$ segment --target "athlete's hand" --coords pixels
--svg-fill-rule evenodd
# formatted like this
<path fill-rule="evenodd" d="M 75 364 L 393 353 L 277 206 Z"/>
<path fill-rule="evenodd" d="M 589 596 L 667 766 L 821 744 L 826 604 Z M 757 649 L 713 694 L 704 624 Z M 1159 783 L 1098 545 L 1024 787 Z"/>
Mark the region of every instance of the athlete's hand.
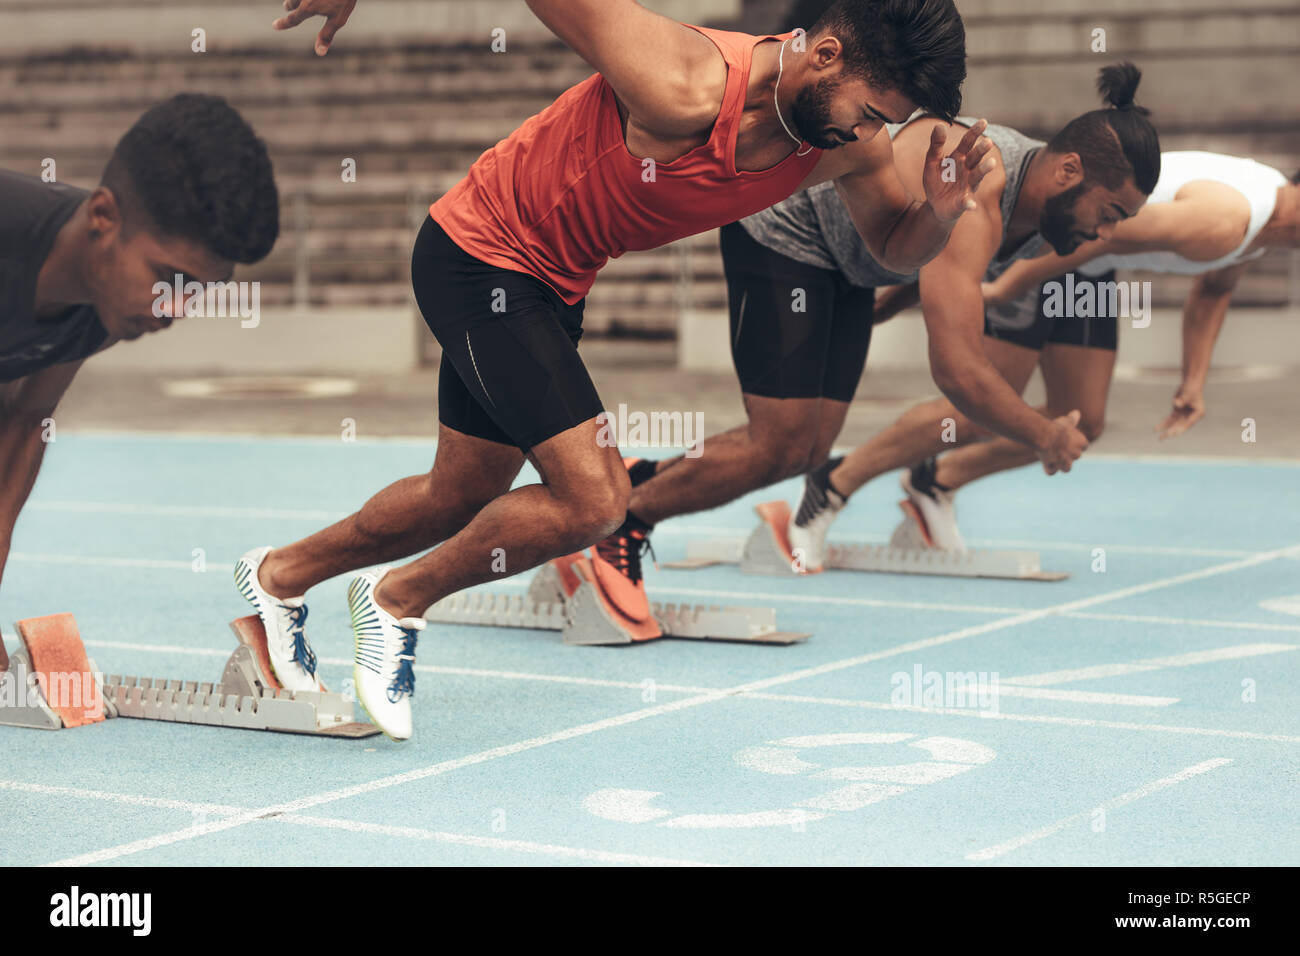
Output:
<path fill-rule="evenodd" d="M 990 307 L 1008 304 L 1011 300 L 1010 296 L 1007 294 L 1005 284 L 999 281 L 981 283 L 981 291 L 985 306 Z"/>
<path fill-rule="evenodd" d="M 358 0 L 283 0 L 283 6 L 288 15 L 273 21 L 272 27 L 277 30 L 283 30 L 291 28 L 314 16 L 324 16 L 327 20 L 316 37 L 315 51 L 318 56 L 324 56 L 328 51 L 335 35 L 347 22 Z"/>
<path fill-rule="evenodd" d="M 966 131 L 955 149 L 945 157 L 942 152 L 947 139 L 947 128 L 938 124 L 932 132 L 930 146 L 926 155 L 923 182 L 926 198 L 937 217 L 946 222 L 954 222 L 966 211 L 976 208 L 974 195 L 985 175 L 995 167 L 994 160 L 987 155 L 992 147 L 991 141 L 982 135 L 988 123 L 982 118 Z"/>
<path fill-rule="evenodd" d="M 1052 475 L 1058 472 L 1069 472 L 1073 464 L 1089 446 L 1087 438 L 1077 427 L 1081 417 L 1080 410 L 1075 410 L 1052 421 L 1052 434 L 1047 443 L 1036 450 L 1047 474 Z"/>
<path fill-rule="evenodd" d="M 1161 440 L 1182 434 L 1203 418 L 1205 413 L 1205 403 L 1201 389 L 1183 383 L 1172 400 L 1172 411 L 1156 429 Z"/>

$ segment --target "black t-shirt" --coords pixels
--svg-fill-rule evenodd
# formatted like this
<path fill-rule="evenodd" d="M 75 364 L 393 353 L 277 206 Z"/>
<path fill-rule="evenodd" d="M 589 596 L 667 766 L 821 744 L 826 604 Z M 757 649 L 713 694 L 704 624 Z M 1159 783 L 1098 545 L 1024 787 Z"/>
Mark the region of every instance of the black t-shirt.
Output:
<path fill-rule="evenodd" d="M 37 318 L 33 311 L 38 275 L 61 228 L 89 193 L 81 189 L 0 169 L 0 382 L 12 381 L 52 365 L 81 359 L 97 351 L 109 336 L 92 305 L 77 305 L 51 317 Z"/>

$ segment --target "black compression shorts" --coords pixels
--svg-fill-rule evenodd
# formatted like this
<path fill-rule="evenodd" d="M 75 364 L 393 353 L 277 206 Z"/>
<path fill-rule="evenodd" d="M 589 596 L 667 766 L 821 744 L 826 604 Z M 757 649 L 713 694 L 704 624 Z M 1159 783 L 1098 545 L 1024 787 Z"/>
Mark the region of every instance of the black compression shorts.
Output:
<path fill-rule="evenodd" d="M 851 402 L 864 368 L 871 336 L 874 290 L 851 285 L 840 272 L 797 262 L 757 242 L 736 222 L 721 228 L 720 241 L 728 292 L 732 357 L 744 393 L 775 398 L 827 398 L 844 402 Z"/>
<path fill-rule="evenodd" d="M 530 275 L 491 266 L 465 253 L 432 218 L 426 218 L 415 243 L 412 259 L 412 281 L 419 309 L 443 350 L 439 381 L 439 422 L 462 433 L 526 450 L 603 412 L 603 406 L 576 348 L 582 334 L 583 300 L 570 307 L 547 283 Z"/>
<path fill-rule="evenodd" d="M 1063 344 L 1116 351 L 1118 335 L 1118 318 L 1109 307 L 1111 300 L 1099 284 L 1115 281 L 1114 270 L 1095 277 L 1077 273 L 1072 273 L 1075 298 L 1066 303 L 1063 296 L 1050 297 L 1047 283 L 1012 303 L 987 309 L 985 316 L 985 335 L 1038 351 L 1048 344 Z M 1088 316 L 1070 314 L 1056 315 L 1060 311 L 1074 313 L 1082 286 L 1092 284 L 1092 302 L 1100 306 L 1092 308 Z M 1065 275 L 1049 281 L 1065 284 Z"/>

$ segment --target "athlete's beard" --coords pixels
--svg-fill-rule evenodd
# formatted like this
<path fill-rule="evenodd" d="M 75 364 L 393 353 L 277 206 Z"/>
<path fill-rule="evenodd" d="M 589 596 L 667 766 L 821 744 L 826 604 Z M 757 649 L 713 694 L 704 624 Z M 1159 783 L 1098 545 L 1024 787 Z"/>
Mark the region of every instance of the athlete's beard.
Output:
<path fill-rule="evenodd" d="M 1076 234 L 1077 221 L 1072 211 L 1081 195 L 1086 191 L 1087 183 L 1081 182 L 1075 186 L 1047 199 L 1039 222 L 1039 232 L 1052 247 L 1057 255 L 1066 256 L 1079 247 L 1085 239 Z"/>
<path fill-rule="evenodd" d="M 795 131 L 806 142 L 819 149 L 832 149 L 843 145 L 843 141 L 829 132 L 832 124 L 830 112 L 831 101 L 840 84 L 839 78 L 823 78 L 815 83 L 804 86 L 796 96 L 791 108 L 792 123 Z"/>

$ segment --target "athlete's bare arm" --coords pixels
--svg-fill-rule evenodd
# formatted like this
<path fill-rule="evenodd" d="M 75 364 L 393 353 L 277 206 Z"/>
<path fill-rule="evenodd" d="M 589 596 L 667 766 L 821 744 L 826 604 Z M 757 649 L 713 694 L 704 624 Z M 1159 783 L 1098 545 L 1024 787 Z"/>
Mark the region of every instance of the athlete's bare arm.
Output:
<path fill-rule="evenodd" d="M 12 382 L 0 385 L 0 471 L 6 478 L 0 485 L 0 579 L 7 559 L 14 525 L 35 481 L 47 443 L 44 439 L 45 420 L 50 417 L 79 368 L 81 362 L 70 362 L 49 367 Z"/>
<path fill-rule="evenodd" d="M 951 137 L 947 124 L 934 122 L 925 155 L 917 157 L 917 169 L 906 185 L 898 170 L 893 144 L 883 127 L 871 138 L 827 152 L 800 189 L 833 179 L 856 227 L 872 255 L 884 268 L 903 274 L 914 272 L 942 250 L 961 214 L 975 207 L 974 196 L 985 177 L 997 167 L 990 153 L 992 143 L 982 134 L 988 123 L 981 120 L 962 134 L 955 147 L 945 155 L 946 144 Z"/>
<path fill-rule="evenodd" d="M 715 120 L 725 87 L 726 65 L 715 46 L 696 30 L 649 10 L 632 0 L 525 0 L 529 8 L 553 32 L 606 79 L 627 111 L 644 131 L 670 139 L 691 136 L 709 128 Z M 327 19 L 316 40 L 316 52 L 323 56 L 355 7 L 356 0 L 283 0 L 287 14 L 272 24 L 277 29 L 288 29 L 316 15 Z"/>
<path fill-rule="evenodd" d="M 688 136 L 711 127 L 717 116 L 726 82 L 726 65 L 714 44 L 694 29 L 642 7 L 633 0 L 525 0 L 536 16 L 553 32 L 606 79 L 622 103 L 643 128 L 665 137 Z"/>
<path fill-rule="evenodd" d="M 1087 448 L 1087 440 L 1075 426 L 1079 417 L 1077 412 L 1053 421 L 1028 406 L 986 357 L 983 347 L 984 309 L 981 281 L 1001 242 L 1000 187 L 992 187 L 977 194 L 977 209 L 962 217 L 945 249 L 920 271 L 920 299 L 928 335 L 932 377 L 946 397 L 973 422 L 1035 449 L 1049 474 L 1059 470 L 1068 471 L 1073 461 Z"/>
<path fill-rule="evenodd" d="M 1081 245 L 1071 255 L 1061 256 L 1053 252 L 1040 256 L 1015 262 L 995 279 L 982 285 L 982 290 L 986 304 L 993 305 L 1013 302 L 1050 280 L 1077 269 L 1084 264 L 1107 253 L 1108 243 L 1104 240 L 1098 239 Z"/>
<path fill-rule="evenodd" d="M 1214 347 L 1226 317 L 1232 295 L 1240 278 L 1248 268 L 1248 262 L 1231 266 L 1198 275 L 1185 303 L 1183 313 L 1183 374 L 1181 383 L 1173 399 L 1170 413 L 1156 429 L 1161 440 L 1181 434 L 1198 422 L 1205 414 L 1204 388 L 1208 377 Z"/>
<path fill-rule="evenodd" d="M 1115 224 L 1110 235 L 1082 245 L 1070 255 L 1063 257 L 1052 254 L 1015 264 L 985 289 L 991 302 L 1013 301 L 1042 283 L 1070 271 L 1099 256 L 1159 252 L 1170 252 L 1193 261 L 1210 262 L 1232 253 L 1243 242 L 1250 218 L 1250 205 L 1240 192 L 1219 182 L 1196 181 L 1185 184 L 1172 202 L 1144 204 L 1135 216 Z"/>

